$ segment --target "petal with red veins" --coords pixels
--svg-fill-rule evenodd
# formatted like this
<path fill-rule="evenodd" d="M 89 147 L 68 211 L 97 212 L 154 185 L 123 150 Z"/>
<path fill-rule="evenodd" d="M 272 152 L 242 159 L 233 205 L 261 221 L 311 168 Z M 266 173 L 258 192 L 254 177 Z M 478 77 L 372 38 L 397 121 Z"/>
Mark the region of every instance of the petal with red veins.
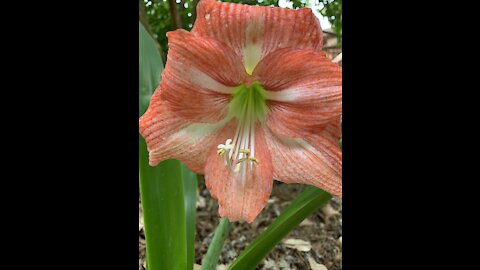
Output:
<path fill-rule="evenodd" d="M 271 193 L 273 178 L 273 171 L 271 157 L 267 145 L 263 129 L 259 123 L 257 123 L 255 134 L 255 157 L 260 161 L 259 165 L 253 165 L 249 162 L 244 164 L 239 172 L 233 173 L 229 171 L 225 165 L 225 161 L 223 157 L 218 155 L 215 146 L 210 151 L 205 170 L 205 175 L 206 185 L 212 196 L 218 200 L 219 206 L 219 213 L 221 217 L 226 217 L 231 221 L 243 220 L 249 223 L 253 221 L 265 206 Z M 232 120 L 219 134 L 216 141 L 221 142 L 225 142 L 227 138 L 232 138 L 234 133 L 237 120 Z"/>
<path fill-rule="evenodd" d="M 218 132 L 225 123 L 221 121 L 215 124 L 197 123 L 191 123 L 173 113 L 165 101 L 160 98 L 162 90 L 159 88 L 152 97 L 148 110 L 139 120 L 140 133 L 146 141 L 149 154 L 149 162 L 151 166 L 155 166 L 160 162 L 167 159 L 175 159 L 179 160 L 196 173 L 204 174 L 205 165 L 208 152 L 213 144 Z"/>
<path fill-rule="evenodd" d="M 195 35 L 212 37 L 226 44 L 230 47 L 238 54 L 242 56 L 247 71 L 250 75 L 256 65 L 263 57 L 280 48 L 308 48 L 317 50 L 321 50 L 323 44 L 322 33 L 319 21 L 312 12 L 312 10 L 307 8 L 295 10 L 283 8 L 257 6 L 238 4 L 218 2 L 210 0 L 201 0 L 197 7 L 197 19 L 192 30 Z"/>
<path fill-rule="evenodd" d="M 270 54 L 260 62 L 254 72 L 253 77 L 260 82 L 267 91 L 266 97 L 270 110 L 267 122 L 268 126 L 277 134 L 296 138 L 306 136 L 313 133 L 341 115 L 342 111 L 342 72 L 338 65 L 331 62 L 324 53 L 310 50 L 300 50 L 282 49 Z"/>
<path fill-rule="evenodd" d="M 341 198 L 342 194 L 342 154 L 338 142 L 340 130 L 337 123 L 329 125 L 322 131 L 318 134 L 312 135 L 304 139 L 294 139 L 275 134 L 269 131 L 266 132 L 267 141 L 269 149 L 272 155 L 272 162 L 274 170 L 273 179 L 287 183 L 297 183 L 313 185 Z"/>
<path fill-rule="evenodd" d="M 246 75 L 240 57 L 224 45 L 212 39 L 205 37 L 197 37 L 184 30 L 177 30 L 166 34 L 169 40 L 169 50 L 167 63 L 162 75 L 162 99 L 166 100 L 170 109 L 178 115 L 190 121 L 211 123 L 216 122 L 224 118 L 228 111 L 228 103 L 235 87 L 243 83 Z"/>

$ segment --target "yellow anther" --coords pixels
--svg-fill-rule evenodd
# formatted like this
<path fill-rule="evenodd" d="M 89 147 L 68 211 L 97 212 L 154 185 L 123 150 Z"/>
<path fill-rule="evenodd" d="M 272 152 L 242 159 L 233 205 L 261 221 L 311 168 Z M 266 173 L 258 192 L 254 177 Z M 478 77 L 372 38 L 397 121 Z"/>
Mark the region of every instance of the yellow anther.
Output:
<path fill-rule="evenodd" d="M 250 153 L 250 149 L 246 148 L 248 149 L 242 149 L 238 152 L 243 153 L 247 155 Z"/>
<path fill-rule="evenodd" d="M 227 139 L 225 144 L 219 144 L 217 147 L 217 155 L 224 156 L 225 160 L 225 166 L 232 172 L 239 172 L 241 168 L 241 163 L 248 160 L 252 161 L 254 164 L 258 165 L 259 163 L 258 159 L 250 155 L 252 151 L 248 148 L 235 150 L 235 144 L 232 144 L 233 141 L 231 139 Z M 238 151 L 239 152 L 231 153 L 234 151 Z"/>
<path fill-rule="evenodd" d="M 257 165 L 261 164 L 260 163 L 260 161 L 256 158 L 253 156 L 249 156 L 251 157 L 247 158 Z"/>

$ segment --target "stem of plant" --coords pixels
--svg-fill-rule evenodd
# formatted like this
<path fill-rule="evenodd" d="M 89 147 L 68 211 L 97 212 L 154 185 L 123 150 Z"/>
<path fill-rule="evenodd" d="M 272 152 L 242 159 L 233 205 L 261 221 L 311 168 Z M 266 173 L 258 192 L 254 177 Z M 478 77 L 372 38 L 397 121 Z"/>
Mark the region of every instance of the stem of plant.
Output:
<path fill-rule="evenodd" d="M 231 225 L 227 218 L 222 218 L 215 232 L 214 236 L 210 245 L 207 252 L 202 261 L 202 270 L 215 270 L 225 241 L 228 235 Z"/>

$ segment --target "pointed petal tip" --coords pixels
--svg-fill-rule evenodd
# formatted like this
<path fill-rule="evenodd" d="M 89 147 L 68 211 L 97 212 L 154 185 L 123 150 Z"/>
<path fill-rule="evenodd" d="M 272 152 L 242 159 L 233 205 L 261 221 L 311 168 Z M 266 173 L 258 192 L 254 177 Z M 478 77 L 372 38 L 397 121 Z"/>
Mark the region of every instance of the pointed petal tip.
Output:
<path fill-rule="evenodd" d="M 152 160 L 151 156 L 149 160 L 149 165 L 153 167 L 158 165 L 160 162 L 159 160 Z"/>
<path fill-rule="evenodd" d="M 339 197 L 337 198 L 342 199 L 342 188 L 341 183 L 339 189 L 335 190 L 330 193 L 333 197 Z"/>
<path fill-rule="evenodd" d="M 258 210 L 260 211 L 251 212 L 247 215 L 238 216 L 230 215 L 221 207 L 219 207 L 219 216 L 222 218 L 226 217 L 229 221 L 230 222 L 245 222 L 249 224 L 250 224 L 255 220 L 266 205 L 266 203 L 265 201 L 264 207 L 260 209 Z"/>
<path fill-rule="evenodd" d="M 189 35 L 190 33 L 189 31 L 182 29 L 178 29 L 171 31 L 167 31 L 166 34 L 167 39 L 170 41 L 171 38 L 175 38 L 176 37 L 181 38 L 185 35 Z"/>
<path fill-rule="evenodd" d="M 219 207 L 219 216 L 222 218 L 227 218 L 231 222 L 245 222 L 251 224 L 258 216 L 267 204 L 269 197 L 270 192 L 265 196 L 263 200 L 256 200 L 256 208 L 250 208 L 245 211 L 232 211 L 231 207 L 231 202 L 228 201 L 228 198 L 224 198 L 223 196 L 217 196 L 217 194 L 212 193 L 212 197 L 218 201 Z"/>

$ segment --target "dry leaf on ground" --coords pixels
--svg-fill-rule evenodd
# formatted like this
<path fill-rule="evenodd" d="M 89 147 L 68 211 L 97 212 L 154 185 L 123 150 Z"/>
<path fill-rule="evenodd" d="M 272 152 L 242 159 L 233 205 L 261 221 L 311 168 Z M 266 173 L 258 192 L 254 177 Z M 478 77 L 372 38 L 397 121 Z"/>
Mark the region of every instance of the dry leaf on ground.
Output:
<path fill-rule="evenodd" d="M 302 221 L 299 225 L 300 226 L 310 226 L 315 225 L 315 223 L 308 219 L 306 219 Z"/>
<path fill-rule="evenodd" d="M 317 263 L 312 257 L 309 257 L 308 259 L 311 269 L 312 270 L 328 270 L 326 266 L 322 264 Z"/>
<path fill-rule="evenodd" d="M 296 249 L 300 251 L 307 252 L 311 250 L 311 243 L 300 239 L 295 239 L 291 238 L 289 239 L 285 239 L 287 240 L 283 241 L 283 244 L 288 248 Z"/>

